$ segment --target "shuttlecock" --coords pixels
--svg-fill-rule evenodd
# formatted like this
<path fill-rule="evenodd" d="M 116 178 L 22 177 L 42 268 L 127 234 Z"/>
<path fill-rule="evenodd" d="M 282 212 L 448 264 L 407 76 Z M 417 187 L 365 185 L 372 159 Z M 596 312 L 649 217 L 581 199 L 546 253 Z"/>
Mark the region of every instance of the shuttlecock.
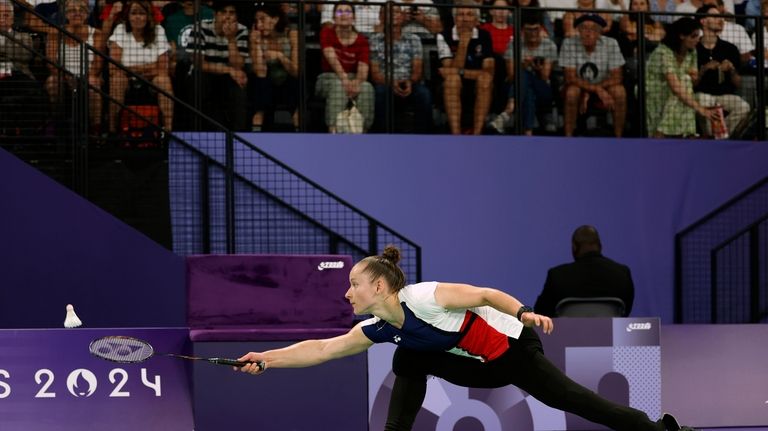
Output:
<path fill-rule="evenodd" d="M 81 326 L 83 322 L 79 318 L 75 312 L 74 308 L 70 303 L 66 307 L 66 317 L 64 323 L 64 327 L 69 328 L 73 328 Z"/>

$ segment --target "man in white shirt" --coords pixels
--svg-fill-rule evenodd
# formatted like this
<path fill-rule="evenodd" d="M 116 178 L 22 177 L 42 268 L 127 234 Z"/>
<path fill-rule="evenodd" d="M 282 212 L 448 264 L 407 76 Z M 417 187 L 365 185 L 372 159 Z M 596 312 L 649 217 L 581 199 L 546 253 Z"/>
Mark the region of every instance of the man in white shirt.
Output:
<path fill-rule="evenodd" d="M 574 23 L 579 32 L 578 36 L 569 38 L 564 41 L 560 52 L 559 63 L 565 71 L 565 136 L 573 136 L 579 114 L 586 111 L 591 100 L 599 104 L 602 108 L 612 112 L 615 137 L 622 137 L 626 113 L 626 91 L 623 85 L 623 66 L 625 62 L 616 40 L 601 34 L 607 22 L 598 14 L 585 14 L 576 19 Z"/>

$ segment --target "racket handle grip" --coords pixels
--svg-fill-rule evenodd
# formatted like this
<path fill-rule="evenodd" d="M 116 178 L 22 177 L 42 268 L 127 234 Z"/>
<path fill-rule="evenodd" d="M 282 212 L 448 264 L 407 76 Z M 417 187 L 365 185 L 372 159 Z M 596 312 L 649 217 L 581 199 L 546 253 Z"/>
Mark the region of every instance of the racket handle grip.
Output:
<path fill-rule="evenodd" d="M 238 367 L 242 367 L 246 365 L 254 363 L 249 361 L 239 361 L 234 359 L 220 358 L 212 358 L 208 361 L 220 365 L 225 365 Z M 256 363 L 260 370 L 264 370 L 264 364 L 262 361 L 256 362 Z"/>

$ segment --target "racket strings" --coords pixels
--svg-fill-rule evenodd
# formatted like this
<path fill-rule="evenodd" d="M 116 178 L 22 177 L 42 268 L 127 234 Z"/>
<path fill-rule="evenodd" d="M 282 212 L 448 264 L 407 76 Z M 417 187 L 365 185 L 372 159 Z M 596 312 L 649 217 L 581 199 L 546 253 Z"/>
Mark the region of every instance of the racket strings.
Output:
<path fill-rule="evenodd" d="M 126 337 L 105 337 L 93 341 L 89 347 L 91 353 L 102 358 L 118 362 L 141 362 L 152 356 L 154 352 L 152 346 L 142 340 Z"/>

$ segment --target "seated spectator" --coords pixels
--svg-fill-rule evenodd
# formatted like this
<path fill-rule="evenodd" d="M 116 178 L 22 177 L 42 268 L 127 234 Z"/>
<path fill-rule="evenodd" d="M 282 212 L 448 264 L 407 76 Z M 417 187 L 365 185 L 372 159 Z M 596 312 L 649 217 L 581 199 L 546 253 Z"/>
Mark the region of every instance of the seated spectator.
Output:
<path fill-rule="evenodd" d="M 692 18 L 681 18 L 668 26 L 667 32 L 660 45 L 650 56 L 645 68 L 646 84 L 646 120 L 648 135 L 655 138 L 668 137 L 696 137 L 696 113 L 708 120 L 719 119 L 716 110 L 707 108 L 700 104 L 694 96 L 693 83 L 698 77 L 696 47 L 701 37 L 701 24 Z"/>
<path fill-rule="evenodd" d="M 355 31 L 366 35 L 374 33 L 379 22 L 379 14 L 381 6 L 385 0 L 367 1 L 354 1 L 355 22 L 354 23 Z M 328 0 L 332 3 L 325 3 L 321 5 L 321 24 L 323 27 L 335 25 L 335 6 L 332 2 L 340 0 Z"/>
<path fill-rule="evenodd" d="M 696 48 L 697 53 L 698 79 L 694 86 L 697 99 L 703 105 L 708 107 L 721 106 L 726 114 L 725 121 L 729 131 L 734 132 L 747 117 L 750 111 L 750 105 L 735 93 L 741 84 L 741 77 L 738 71 L 740 67 L 740 57 L 737 47 L 717 36 L 722 30 L 724 22 L 723 17 L 711 16 L 721 14 L 717 6 L 703 6 L 696 13 L 703 15 L 699 18 L 703 31 L 703 35 Z M 701 127 L 707 137 L 712 135 L 711 125 L 709 121 L 700 121 Z"/>
<path fill-rule="evenodd" d="M 564 35 L 566 38 L 578 36 L 579 33 L 577 29 L 576 20 L 585 14 L 596 14 L 595 9 L 597 9 L 596 0 L 576 0 L 576 11 L 566 11 L 563 17 L 563 27 Z M 599 15 L 605 22 L 601 30 L 604 34 L 610 31 L 613 23 L 611 14 L 605 13 L 600 13 Z"/>
<path fill-rule="evenodd" d="M 107 37 L 111 35 L 118 24 L 122 23 L 127 16 L 126 7 L 127 0 L 107 0 L 107 1 L 103 8 L 99 17 L 101 23 L 101 29 L 105 36 Z M 165 20 L 160 8 L 152 4 L 151 7 L 153 19 L 156 24 L 160 24 Z"/>
<path fill-rule="evenodd" d="M 87 18 L 89 14 L 88 3 L 84 0 L 68 0 L 63 6 L 66 19 L 65 30 L 78 38 L 74 39 L 59 32 L 49 34 L 46 45 L 46 56 L 53 62 L 49 64 L 50 74 L 45 83 L 45 87 L 53 104 L 61 102 L 61 90 L 71 90 L 79 88 L 75 81 L 87 73 L 87 81 L 90 86 L 100 90 L 102 86 L 102 57 L 88 50 L 87 60 L 81 57 L 81 40 L 100 52 L 105 52 L 105 42 L 101 31 L 87 24 Z M 100 92 L 89 88 L 89 113 L 91 124 L 91 128 L 96 134 L 100 134 L 101 128 L 102 98 Z"/>
<path fill-rule="evenodd" d="M 305 37 L 315 37 L 319 32 L 319 24 L 321 13 L 322 4 L 308 3 L 303 3 L 303 10 L 305 21 L 305 28 L 304 26 Z M 299 5 L 302 3 L 290 2 L 279 3 L 289 23 L 287 29 L 296 30 L 299 28 Z"/>
<path fill-rule="evenodd" d="M 661 12 L 674 13 L 676 10 L 678 2 L 677 0 L 650 0 L 649 4 L 651 12 Z M 670 15 L 653 15 L 653 19 L 660 22 L 664 25 L 667 25 L 671 23 L 676 20 L 680 16 Z"/>
<path fill-rule="evenodd" d="M 29 13 L 24 13 L 22 27 L 27 28 L 35 32 L 42 33 L 49 33 L 56 32 L 56 29 L 49 24 L 48 22 L 59 25 L 64 25 L 66 18 L 60 13 L 58 1 L 42 0 L 18 0 L 18 3 L 34 11 L 37 14 Z M 39 18 L 36 14 L 41 16 Z"/>
<path fill-rule="evenodd" d="M 323 54 L 321 65 L 322 72 L 318 78 L 316 86 L 316 94 L 326 100 L 325 112 L 326 122 L 330 133 L 336 133 L 337 129 L 336 121 L 338 116 L 347 106 L 350 100 L 354 101 L 364 120 L 363 130 L 367 131 L 372 125 L 374 117 L 374 89 L 368 81 L 369 65 L 369 47 L 367 38 L 355 30 L 355 9 L 350 2 L 340 1 L 333 5 L 334 25 L 322 28 L 320 36 L 320 44 Z"/>
<path fill-rule="evenodd" d="M 630 0 L 630 13 L 624 14 L 619 18 L 619 30 L 617 38 L 621 51 L 626 61 L 625 71 L 627 75 L 626 79 L 632 87 L 639 81 L 639 75 L 643 73 L 639 65 L 642 59 L 646 61 L 648 57 L 659 44 L 665 33 L 664 28 L 660 21 L 655 20 L 653 15 L 647 14 L 650 10 L 648 0 Z M 638 38 L 640 17 L 643 13 L 644 23 L 644 51 L 641 59 L 638 51 L 639 45 Z M 628 115 L 633 116 L 639 106 L 635 91 L 628 93 Z"/>
<path fill-rule="evenodd" d="M 675 12 L 681 14 L 695 14 L 697 9 L 704 5 L 703 0 L 683 0 L 682 2 L 678 3 L 676 7 Z"/>
<path fill-rule="evenodd" d="M 196 20 L 211 20 L 214 16 L 213 10 L 203 2 L 199 2 L 199 10 L 195 10 L 195 0 L 178 0 L 175 9 L 171 6 L 165 6 L 164 11 L 168 13 L 163 25 L 170 46 L 169 61 L 169 70 L 172 80 L 174 96 L 190 105 L 194 105 L 195 80 L 192 75 L 193 65 L 193 53 L 190 46 Z M 176 104 L 174 115 L 174 130 L 188 130 L 193 127 L 192 114 L 185 109 L 182 104 Z"/>
<path fill-rule="evenodd" d="M 731 16 L 723 20 L 722 28 L 718 36 L 722 40 L 735 45 L 738 49 L 742 64 L 748 64 L 753 57 L 755 47 L 751 40 L 749 35 L 743 26 L 735 22 L 733 17 Z M 725 15 L 729 15 L 724 5 L 723 0 L 703 0 L 705 6 L 715 6 L 718 14 Z"/>
<path fill-rule="evenodd" d="M 128 0 L 126 6 L 127 16 L 122 24 L 118 24 L 109 39 L 110 56 L 117 62 L 123 65 L 130 71 L 153 83 L 157 87 L 170 94 L 173 92 L 168 69 L 168 54 L 169 48 L 164 29 L 155 22 L 151 4 L 145 0 Z M 129 83 L 128 75 L 121 69 L 111 64 L 110 69 L 110 96 L 119 103 L 111 103 L 109 122 L 110 132 L 115 132 L 118 112 L 125 98 L 125 94 Z M 163 115 L 163 126 L 167 131 L 172 130 L 173 118 L 173 102 L 170 98 L 163 95 L 158 95 L 160 110 Z"/>
<path fill-rule="evenodd" d="M 542 24 L 543 26 L 542 31 L 546 33 L 541 36 L 543 36 L 552 39 L 555 37 L 554 25 L 552 21 L 551 14 L 543 10 L 542 11 L 543 15 Z M 532 9 L 534 8 L 541 9 L 542 5 L 541 7 L 539 0 L 512 0 L 512 5 L 521 8 L 528 8 Z M 552 5 L 547 7 L 553 7 Z"/>
<path fill-rule="evenodd" d="M 615 11 L 615 13 L 611 14 L 614 23 L 619 22 L 622 17 L 625 16 L 625 12 L 630 10 L 629 0 L 596 0 L 596 9 L 603 10 L 608 10 Z"/>
<path fill-rule="evenodd" d="M 201 3 L 196 17 L 195 0 L 179 0 L 180 8 L 169 15 L 162 23 L 171 49 L 169 59 L 169 63 L 171 74 L 177 79 L 188 74 L 192 65 L 191 53 L 187 50 L 190 41 L 196 19 L 205 20 L 212 20 L 214 16 L 213 10 L 205 4 Z"/>
<path fill-rule="evenodd" d="M 412 33 L 417 34 L 423 37 L 431 37 L 436 34 L 442 32 L 443 26 L 438 9 L 432 6 L 434 0 L 399 0 L 395 3 L 400 3 L 405 13 L 403 22 L 402 33 L 407 34 Z"/>
<path fill-rule="evenodd" d="M 706 4 L 703 0 L 684 0 L 676 6 L 676 13 L 695 14 L 697 9 Z M 734 8 L 734 0 L 724 0 L 724 13 L 732 15 L 735 13 Z M 739 3 L 743 2 L 745 0 L 739 0 Z"/>
<path fill-rule="evenodd" d="M 745 0 L 744 3 L 746 3 L 744 11 L 744 15 L 751 17 L 756 17 L 761 15 L 765 16 L 768 15 L 765 8 L 762 8 L 761 4 L 763 0 Z M 746 29 L 750 32 L 754 32 L 756 29 L 756 20 L 752 19 L 748 19 L 744 21 Z"/>
<path fill-rule="evenodd" d="M 442 66 L 439 71 L 444 81 L 444 102 L 451 134 L 461 134 L 462 101 L 474 95 L 474 110 L 473 127 L 470 132 L 476 135 L 481 134 L 491 104 L 495 65 L 491 35 L 488 32 L 477 27 L 480 17 L 480 11 L 471 0 L 459 0 L 453 10 L 455 27 L 446 30 L 437 36 L 437 47 Z"/>
<path fill-rule="evenodd" d="M 376 97 L 374 129 L 378 131 L 386 131 L 385 122 L 388 113 L 398 112 L 403 105 L 408 104 L 415 108 L 415 122 L 419 132 L 426 133 L 432 132 L 432 105 L 431 94 L 422 81 L 423 73 L 423 49 L 420 37 L 413 33 L 403 33 L 402 28 L 405 17 L 409 12 L 396 5 L 391 7 L 392 14 L 389 22 L 391 26 L 387 33 L 377 33 L 371 36 L 370 43 L 371 57 L 370 61 L 372 80 L 374 84 Z M 389 7 L 381 7 L 381 22 L 387 22 L 386 13 Z M 394 109 L 388 109 L 387 101 L 391 90 Z M 385 56 L 389 51 L 391 58 Z M 387 46 L 391 47 L 388 51 Z"/>
<path fill-rule="evenodd" d="M 261 3 L 256 6 L 254 26 L 250 34 L 250 53 L 253 63 L 252 72 L 254 76 L 249 81 L 250 100 L 253 105 L 252 131 L 261 131 L 264 125 L 270 126 L 273 122 L 274 114 L 278 101 L 291 112 L 294 128 L 298 128 L 298 80 L 299 67 L 298 30 L 288 30 L 288 20 L 279 4 Z"/>
<path fill-rule="evenodd" d="M 599 234 L 594 226 L 584 225 L 574 231 L 571 241 L 571 249 L 574 262 L 560 265 L 549 269 L 543 289 L 535 303 L 534 309 L 536 313 L 551 316 L 556 316 L 556 305 L 563 299 L 571 297 L 591 298 L 598 297 L 616 297 L 621 299 L 625 306 L 625 317 L 630 315 L 633 307 L 635 291 L 630 269 L 625 265 L 617 262 L 602 255 L 602 246 Z"/>
<path fill-rule="evenodd" d="M 497 55 L 500 60 L 507 51 L 507 47 L 514 38 L 514 29 L 509 23 L 511 13 L 509 8 L 509 4 L 507 0 L 495 0 L 493 3 L 494 8 L 490 9 L 489 13 L 491 17 L 490 22 L 482 23 L 479 28 L 488 32 L 491 36 L 492 41 L 493 53 Z"/>
<path fill-rule="evenodd" d="M 521 105 L 523 120 L 523 133 L 529 136 L 533 134 L 533 129 L 537 115 L 546 111 L 552 106 L 552 92 L 550 80 L 550 75 L 554 64 L 557 60 L 557 49 L 555 44 L 542 33 L 542 14 L 539 10 L 523 11 L 521 19 L 521 30 L 522 38 L 521 53 L 523 61 L 521 67 L 522 72 L 520 86 L 522 90 Z M 514 44 L 509 44 L 506 54 L 507 74 L 510 83 L 509 90 L 509 96 L 506 108 L 491 124 L 499 133 L 504 133 L 515 109 L 515 88 L 514 81 L 515 73 Z M 540 118 L 539 123 L 544 124 L 544 120 Z"/>
<path fill-rule="evenodd" d="M 33 54 L 28 48 L 33 46 L 31 37 L 28 33 L 18 32 L 13 28 L 14 18 L 13 4 L 8 0 L 0 0 L 0 46 L 0 134 L 15 134 L 23 129 L 31 129 L 41 126 L 46 112 L 45 99 L 41 85 L 34 77 L 29 67 Z"/>
<path fill-rule="evenodd" d="M 612 112 L 614 135 L 619 138 L 623 134 L 626 110 L 626 91 L 623 85 L 623 73 L 622 68 L 625 62 L 616 40 L 601 34 L 607 23 L 599 14 L 583 14 L 573 22 L 578 30 L 579 36 L 566 39 L 561 49 L 559 63 L 564 68 L 565 80 L 565 136 L 573 136 L 578 115 L 585 113 L 593 100 L 597 102 L 593 106 Z"/>
<path fill-rule="evenodd" d="M 248 29 L 238 22 L 238 14 L 234 0 L 220 0 L 214 4 L 214 20 L 203 20 L 200 24 L 200 33 L 193 35 L 188 49 L 197 55 L 202 68 L 202 109 L 205 114 L 232 130 L 239 131 L 249 130 L 247 108 L 247 85 L 248 81 L 246 70 L 250 70 L 252 61 L 249 52 L 248 44 L 249 40 Z"/>
<path fill-rule="evenodd" d="M 626 48 L 622 50 L 626 56 L 637 57 L 639 14 L 643 12 L 650 12 L 648 0 L 630 0 L 630 12 L 636 12 L 622 15 L 619 25 L 622 38 Z M 646 51 L 646 57 L 658 45 L 664 36 L 665 32 L 661 22 L 655 20 L 652 15 L 645 14 L 644 19 L 644 32 Z"/>

